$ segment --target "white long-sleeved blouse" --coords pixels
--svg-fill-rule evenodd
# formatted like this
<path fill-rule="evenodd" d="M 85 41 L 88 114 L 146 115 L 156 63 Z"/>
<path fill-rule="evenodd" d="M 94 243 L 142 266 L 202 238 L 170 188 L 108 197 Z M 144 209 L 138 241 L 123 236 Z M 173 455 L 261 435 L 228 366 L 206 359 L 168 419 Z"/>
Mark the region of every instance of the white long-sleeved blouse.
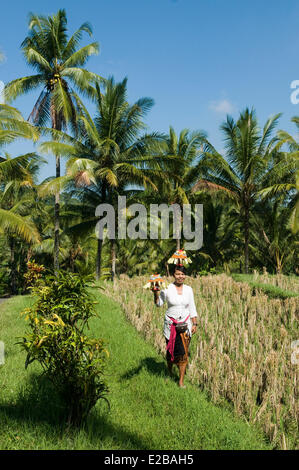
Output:
<path fill-rule="evenodd" d="M 170 336 L 170 330 L 172 322 L 170 319 L 170 317 L 174 319 L 179 322 L 184 322 L 189 315 L 189 319 L 186 321 L 188 325 L 189 334 L 191 338 L 191 331 L 192 325 L 191 318 L 197 317 L 197 313 L 195 304 L 194 299 L 193 289 L 189 286 L 183 284 L 182 294 L 178 294 L 176 287 L 172 282 L 168 287 L 168 288 L 161 291 L 158 301 L 157 306 L 161 307 L 166 301 L 168 306 L 167 310 L 165 314 L 164 325 L 164 335 L 168 340 Z"/>

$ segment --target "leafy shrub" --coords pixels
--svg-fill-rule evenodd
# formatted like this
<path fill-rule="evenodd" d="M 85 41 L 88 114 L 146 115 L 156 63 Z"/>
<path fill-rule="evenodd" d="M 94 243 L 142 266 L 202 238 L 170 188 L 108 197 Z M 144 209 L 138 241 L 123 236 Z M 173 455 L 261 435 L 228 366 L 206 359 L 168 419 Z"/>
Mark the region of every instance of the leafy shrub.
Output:
<path fill-rule="evenodd" d="M 67 421 L 69 425 L 81 425 L 86 419 L 90 411 L 100 398 L 107 400 L 105 396 L 108 390 L 103 378 L 104 369 L 107 353 L 102 339 L 96 339 L 87 337 L 84 332 L 90 318 L 96 316 L 93 310 L 94 304 L 87 289 L 87 282 L 89 278 L 83 278 L 76 274 L 60 272 L 57 277 L 48 275 L 43 286 L 39 285 L 33 288 L 33 293 L 38 297 L 34 307 L 25 309 L 23 313 L 29 322 L 30 330 L 19 343 L 27 353 L 25 367 L 37 360 L 41 365 L 47 377 L 51 380 L 62 399 L 67 413 Z"/>
<path fill-rule="evenodd" d="M 37 264 L 34 259 L 33 261 L 28 261 L 27 264 L 27 271 L 24 275 L 25 283 L 25 289 L 28 289 L 38 285 L 41 280 L 42 282 L 42 277 L 45 270 L 44 266 Z"/>

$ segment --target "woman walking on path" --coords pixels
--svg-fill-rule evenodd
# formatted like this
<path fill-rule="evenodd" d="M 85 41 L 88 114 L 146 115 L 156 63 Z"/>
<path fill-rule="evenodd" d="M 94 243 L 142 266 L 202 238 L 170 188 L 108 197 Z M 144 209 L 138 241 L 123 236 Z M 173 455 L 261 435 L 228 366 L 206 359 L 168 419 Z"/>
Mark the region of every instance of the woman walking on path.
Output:
<path fill-rule="evenodd" d="M 166 339 L 167 347 L 167 363 L 169 372 L 172 376 L 172 367 L 174 363 L 179 367 L 179 386 L 184 389 L 184 378 L 188 361 L 188 355 L 189 345 L 192 334 L 196 333 L 197 325 L 197 313 L 195 305 L 193 291 L 191 287 L 184 284 L 186 274 L 184 266 L 180 265 L 174 265 L 174 282 L 169 285 L 167 289 L 162 290 L 160 294 L 160 288 L 153 288 L 155 304 L 160 307 L 167 301 L 168 308 L 165 315 L 164 326 L 164 335 Z"/>

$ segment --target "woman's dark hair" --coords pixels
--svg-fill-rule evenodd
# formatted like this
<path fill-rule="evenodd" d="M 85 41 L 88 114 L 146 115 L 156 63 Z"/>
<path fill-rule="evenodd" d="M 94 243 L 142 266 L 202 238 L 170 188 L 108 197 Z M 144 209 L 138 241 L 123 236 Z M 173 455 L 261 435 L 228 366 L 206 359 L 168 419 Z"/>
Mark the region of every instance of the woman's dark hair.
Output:
<path fill-rule="evenodd" d="M 172 266 L 172 274 L 173 276 L 176 270 L 177 272 L 177 270 L 182 272 L 182 273 L 186 275 L 186 269 L 183 265 L 179 265 L 175 264 L 173 265 Z"/>

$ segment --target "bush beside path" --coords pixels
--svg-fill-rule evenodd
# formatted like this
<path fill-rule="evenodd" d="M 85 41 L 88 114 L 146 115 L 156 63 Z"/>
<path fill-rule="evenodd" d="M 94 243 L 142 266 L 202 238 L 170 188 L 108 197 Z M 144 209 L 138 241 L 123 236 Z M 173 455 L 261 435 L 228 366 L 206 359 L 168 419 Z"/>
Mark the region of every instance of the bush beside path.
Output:
<path fill-rule="evenodd" d="M 110 402 L 110 412 L 105 402 L 98 402 L 85 426 L 79 430 L 67 431 L 59 420 L 59 404 L 55 399 L 55 391 L 40 377 L 41 371 L 38 365 L 33 365 L 29 372 L 24 369 L 25 355 L 16 344 L 16 336 L 22 336 L 26 324 L 19 314 L 21 310 L 31 304 L 32 300 L 29 296 L 12 298 L 0 305 L 0 340 L 5 341 L 6 353 L 5 365 L 0 367 L 0 376 L 2 384 L 0 392 L 0 449 L 97 449 L 101 450 L 136 449 L 152 450 L 239 449 L 271 449 L 261 432 L 255 427 L 236 417 L 230 410 L 213 405 L 197 387 L 186 382 L 187 388 L 183 390 L 178 388 L 176 381 L 168 378 L 165 362 L 125 318 L 118 304 L 95 290 L 98 303 L 96 307 L 101 318 L 91 321 L 90 328 L 92 335 L 106 338 L 109 354 L 107 365 L 106 378 L 110 391 L 108 398 Z"/>

